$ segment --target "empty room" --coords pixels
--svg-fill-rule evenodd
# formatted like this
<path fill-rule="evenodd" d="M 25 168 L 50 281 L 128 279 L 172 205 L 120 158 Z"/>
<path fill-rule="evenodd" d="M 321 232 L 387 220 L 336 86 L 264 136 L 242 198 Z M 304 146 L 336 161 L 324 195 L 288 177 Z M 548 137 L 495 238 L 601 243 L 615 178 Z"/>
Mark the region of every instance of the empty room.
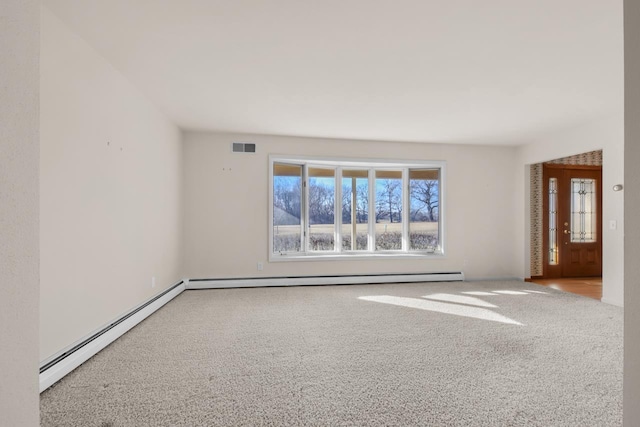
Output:
<path fill-rule="evenodd" d="M 630 141 L 640 135 L 638 75 L 640 34 L 630 22 L 640 21 L 640 8 L 617 1 L 409 1 L 389 2 L 69 0 L 10 1 L 0 9 L 6 75 L 3 96 L 2 256 L 1 331 L 3 380 L 0 384 L 1 425 L 84 426 L 375 425 L 543 426 L 636 425 L 640 384 L 638 318 L 637 262 L 638 150 Z"/>

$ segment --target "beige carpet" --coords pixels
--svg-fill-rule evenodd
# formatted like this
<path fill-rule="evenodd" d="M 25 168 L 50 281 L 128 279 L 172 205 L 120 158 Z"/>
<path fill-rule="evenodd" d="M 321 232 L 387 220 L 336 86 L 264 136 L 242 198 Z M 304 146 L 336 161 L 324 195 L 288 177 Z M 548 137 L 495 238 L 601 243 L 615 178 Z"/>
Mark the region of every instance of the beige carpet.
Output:
<path fill-rule="evenodd" d="M 513 281 L 270 288 L 187 291 L 40 396 L 42 426 L 223 426 L 340 425 L 375 426 L 616 426 L 622 424 L 622 309 L 586 298 L 527 283 Z"/>

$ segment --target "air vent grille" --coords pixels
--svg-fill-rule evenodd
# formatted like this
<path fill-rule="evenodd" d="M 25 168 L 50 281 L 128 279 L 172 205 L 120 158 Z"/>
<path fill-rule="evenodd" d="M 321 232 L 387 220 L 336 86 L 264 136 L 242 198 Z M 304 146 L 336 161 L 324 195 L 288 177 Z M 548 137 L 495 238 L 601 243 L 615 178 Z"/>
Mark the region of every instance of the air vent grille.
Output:
<path fill-rule="evenodd" d="M 255 153 L 256 151 L 256 144 L 254 143 L 233 143 L 232 146 L 232 150 L 233 152 L 242 153 Z"/>

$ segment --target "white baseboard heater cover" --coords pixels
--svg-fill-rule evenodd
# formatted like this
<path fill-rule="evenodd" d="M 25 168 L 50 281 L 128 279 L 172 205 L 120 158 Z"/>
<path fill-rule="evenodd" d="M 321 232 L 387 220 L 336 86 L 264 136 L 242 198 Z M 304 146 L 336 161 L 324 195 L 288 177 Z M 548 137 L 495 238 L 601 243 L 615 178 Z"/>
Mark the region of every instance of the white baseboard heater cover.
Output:
<path fill-rule="evenodd" d="M 465 281 L 463 272 L 447 272 L 445 273 L 426 273 L 392 274 L 354 275 L 326 276 L 318 276 L 251 278 L 203 279 L 190 279 L 187 285 L 187 289 L 209 289 L 255 287 L 285 286 L 320 285 L 374 284 L 391 283 L 461 281 Z"/>
<path fill-rule="evenodd" d="M 39 389 L 41 393 L 104 348 L 163 306 L 186 289 L 186 280 L 175 285 L 138 306 L 100 330 L 91 334 L 66 350 L 48 359 L 40 366 L 39 383 Z"/>

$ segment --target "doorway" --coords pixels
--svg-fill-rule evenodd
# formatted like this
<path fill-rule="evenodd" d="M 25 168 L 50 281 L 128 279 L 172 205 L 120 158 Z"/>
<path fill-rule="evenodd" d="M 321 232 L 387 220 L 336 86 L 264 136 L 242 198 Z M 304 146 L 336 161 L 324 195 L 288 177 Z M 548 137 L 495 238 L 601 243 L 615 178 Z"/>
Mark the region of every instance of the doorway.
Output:
<path fill-rule="evenodd" d="M 543 278 L 586 277 L 602 276 L 602 166 L 565 165 L 561 164 L 543 164 Z"/>

